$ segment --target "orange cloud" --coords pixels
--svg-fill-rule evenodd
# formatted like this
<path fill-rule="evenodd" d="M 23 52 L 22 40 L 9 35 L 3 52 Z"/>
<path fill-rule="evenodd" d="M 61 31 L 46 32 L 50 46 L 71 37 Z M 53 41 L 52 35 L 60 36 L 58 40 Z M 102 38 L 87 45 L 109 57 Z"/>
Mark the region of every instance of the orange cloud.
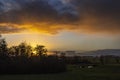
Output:
<path fill-rule="evenodd" d="M 61 6 L 55 6 L 58 8 L 54 8 L 54 5 L 49 5 L 49 4 L 39 0 L 36 0 L 26 5 L 18 4 L 21 5 L 22 5 L 20 9 L 7 11 L 7 12 L 0 13 L 0 32 L 3 33 L 8 33 L 25 32 L 23 31 L 31 32 L 35 32 L 51 34 L 56 34 L 64 30 L 69 31 L 77 32 L 82 33 L 92 33 L 90 34 L 97 33 L 120 34 L 120 5 L 117 3 L 120 3 L 120 1 L 116 0 L 111 0 L 111 2 L 108 0 L 90 0 L 92 1 L 84 0 L 69 0 L 66 2 L 65 0 L 64 4 L 58 4 Z M 60 7 L 60 11 L 59 9 Z"/>

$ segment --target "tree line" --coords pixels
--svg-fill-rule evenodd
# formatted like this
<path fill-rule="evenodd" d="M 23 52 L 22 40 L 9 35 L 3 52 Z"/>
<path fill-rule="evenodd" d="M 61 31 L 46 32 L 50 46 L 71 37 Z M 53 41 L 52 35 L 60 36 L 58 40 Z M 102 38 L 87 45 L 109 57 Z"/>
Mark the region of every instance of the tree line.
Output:
<path fill-rule="evenodd" d="M 12 46 L 8 48 L 6 40 L 4 38 L 0 37 L 0 74 L 33 74 L 50 73 L 57 73 L 66 71 L 66 65 L 64 61 L 55 56 L 51 56 L 47 55 L 47 48 L 46 50 L 45 46 L 41 45 L 36 45 L 36 47 L 34 48 L 29 44 L 28 44 L 25 42 L 23 42 L 16 46 Z"/>
<path fill-rule="evenodd" d="M 9 48 L 8 49 L 7 44 L 5 40 L 6 39 L 1 38 L 0 41 L 0 56 L 14 56 L 15 57 L 20 56 L 29 57 L 34 55 L 35 54 L 37 56 L 43 56 L 47 55 L 47 48 L 46 50 L 45 46 L 41 45 L 36 45 L 36 47 L 34 48 L 30 45 L 25 42 L 20 43 L 18 46 L 12 46 Z"/>

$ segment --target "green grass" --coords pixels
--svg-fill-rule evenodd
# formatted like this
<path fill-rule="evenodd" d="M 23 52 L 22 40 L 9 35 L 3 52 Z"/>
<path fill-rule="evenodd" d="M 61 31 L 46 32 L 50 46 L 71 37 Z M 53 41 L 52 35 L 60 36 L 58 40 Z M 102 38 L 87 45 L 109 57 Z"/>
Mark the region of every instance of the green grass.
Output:
<path fill-rule="evenodd" d="M 58 74 L 48 74 L 44 75 L 46 74 L 42 75 L 0 75 L 0 80 L 120 80 L 120 65 L 106 65 L 102 66 L 99 66 L 92 69 L 86 69 L 88 68 L 80 69 L 75 66 L 68 66 L 68 72 L 66 72 Z"/>

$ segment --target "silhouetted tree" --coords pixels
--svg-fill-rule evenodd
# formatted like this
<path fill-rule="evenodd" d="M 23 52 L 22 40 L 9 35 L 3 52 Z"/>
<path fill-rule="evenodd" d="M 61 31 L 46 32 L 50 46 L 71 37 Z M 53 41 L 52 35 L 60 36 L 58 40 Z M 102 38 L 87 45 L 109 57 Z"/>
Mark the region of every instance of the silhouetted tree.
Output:
<path fill-rule="evenodd" d="M 31 74 L 42 73 L 55 73 L 62 72 L 66 71 L 66 65 L 64 61 L 55 56 L 46 56 L 47 54 L 47 48 L 46 50 L 45 46 L 39 45 L 37 45 L 34 49 L 36 52 L 37 56 L 31 56 L 35 53 L 33 53 L 33 49 L 31 46 L 24 42 L 19 44 L 18 46 L 12 46 L 9 48 L 8 49 L 7 44 L 5 40 L 6 39 L 3 39 L 0 35 L 0 74 L 29 74 L 33 73 Z"/>
<path fill-rule="evenodd" d="M 13 46 L 9 48 L 9 55 L 12 56 L 17 56 L 15 57 L 19 56 L 19 47 L 17 46 Z"/>
<path fill-rule="evenodd" d="M 40 56 L 41 57 L 48 55 L 46 54 L 47 52 L 47 48 L 46 50 L 45 46 L 41 45 L 37 45 L 35 48 L 36 54 Z"/>
<path fill-rule="evenodd" d="M 8 51 L 7 44 L 5 40 L 5 39 L 2 38 L 2 36 L 0 36 L 0 56 L 7 56 L 8 55 Z"/>
<path fill-rule="evenodd" d="M 32 52 L 32 47 L 26 43 L 24 42 L 20 44 L 19 43 L 18 47 L 20 55 L 20 56 L 29 57 L 29 56 Z"/>

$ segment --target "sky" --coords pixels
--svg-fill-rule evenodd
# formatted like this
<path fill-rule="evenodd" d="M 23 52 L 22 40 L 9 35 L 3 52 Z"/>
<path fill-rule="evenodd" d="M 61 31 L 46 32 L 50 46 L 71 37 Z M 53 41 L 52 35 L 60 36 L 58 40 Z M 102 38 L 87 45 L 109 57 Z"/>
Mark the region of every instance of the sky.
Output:
<path fill-rule="evenodd" d="M 49 50 L 87 50 L 108 49 L 120 49 L 120 1 L 118 0 L 0 0 L 0 34 L 2 34 L 4 38 L 5 37 L 7 41 L 9 46 L 18 44 L 21 42 L 25 41 L 33 46 L 37 44 L 41 44 L 46 46 Z"/>

